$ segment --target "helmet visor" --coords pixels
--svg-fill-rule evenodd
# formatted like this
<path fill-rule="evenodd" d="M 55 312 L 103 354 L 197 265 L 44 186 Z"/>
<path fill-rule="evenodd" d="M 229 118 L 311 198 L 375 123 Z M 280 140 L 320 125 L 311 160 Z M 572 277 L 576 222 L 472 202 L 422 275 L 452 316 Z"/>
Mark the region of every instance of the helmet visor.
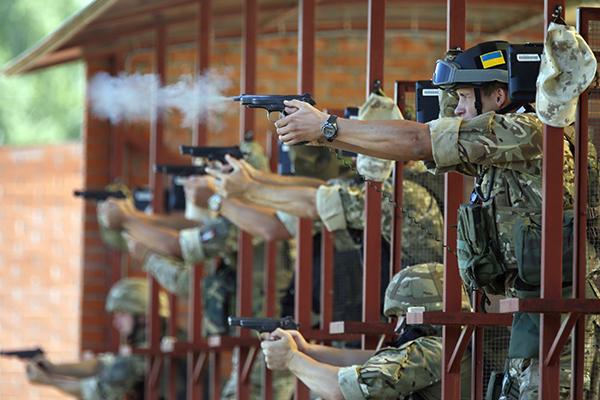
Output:
<path fill-rule="evenodd" d="M 445 86 L 453 84 L 455 75 L 458 69 L 456 65 L 450 62 L 443 60 L 437 60 L 435 70 L 432 79 L 432 83 L 437 86 Z"/>
<path fill-rule="evenodd" d="M 461 84 L 477 86 L 489 82 L 499 82 L 508 83 L 508 73 L 506 70 L 498 69 L 460 69 L 457 64 L 443 60 L 437 60 L 435 70 L 432 79 L 433 84 L 445 89 Z"/>

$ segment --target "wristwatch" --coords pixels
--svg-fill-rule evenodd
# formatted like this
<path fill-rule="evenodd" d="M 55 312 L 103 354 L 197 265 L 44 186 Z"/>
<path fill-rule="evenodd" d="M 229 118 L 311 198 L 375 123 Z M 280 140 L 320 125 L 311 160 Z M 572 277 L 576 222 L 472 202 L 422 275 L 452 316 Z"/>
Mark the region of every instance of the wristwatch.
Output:
<path fill-rule="evenodd" d="M 218 214 L 220 211 L 222 206 L 223 198 L 220 194 L 214 194 L 208 198 L 208 208 L 212 211 Z"/>
<path fill-rule="evenodd" d="M 338 128 L 336 120 L 339 118 L 335 115 L 330 115 L 326 121 L 321 125 L 321 132 L 324 137 L 328 142 L 332 142 L 338 134 Z"/>

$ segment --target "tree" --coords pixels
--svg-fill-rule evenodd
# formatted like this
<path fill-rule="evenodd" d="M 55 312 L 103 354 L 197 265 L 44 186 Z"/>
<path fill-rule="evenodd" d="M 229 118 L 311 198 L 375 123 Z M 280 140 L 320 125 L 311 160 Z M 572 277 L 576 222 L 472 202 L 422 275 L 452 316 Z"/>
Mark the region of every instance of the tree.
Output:
<path fill-rule="evenodd" d="M 17 145 L 27 145 L 57 143 L 80 138 L 84 103 L 83 95 L 85 83 L 83 64 L 77 62 L 18 76 L 0 76 L 0 144 Z M 29 48 L 59 26 L 69 16 L 91 1 L 89 0 L 2 0 L 0 4 L 0 65 L 3 65 Z"/>

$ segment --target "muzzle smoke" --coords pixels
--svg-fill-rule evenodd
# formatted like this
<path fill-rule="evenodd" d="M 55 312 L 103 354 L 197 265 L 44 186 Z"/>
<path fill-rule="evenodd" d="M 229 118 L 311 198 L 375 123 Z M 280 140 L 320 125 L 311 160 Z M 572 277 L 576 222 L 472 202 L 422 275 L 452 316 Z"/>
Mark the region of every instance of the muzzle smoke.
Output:
<path fill-rule="evenodd" d="M 221 114 L 228 109 L 230 98 L 223 95 L 224 91 L 231 85 L 230 79 L 213 71 L 195 78 L 188 76 L 183 76 L 175 83 L 168 85 L 161 86 L 157 74 L 134 74 L 130 75 L 122 73 L 118 76 L 112 76 L 104 72 L 95 75 L 90 81 L 88 97 L 92 113 L 98 117 L 108 119 L 114 124 L 122 122 L 148 121 L 152 122 L 156 120 L 156 114 L 171 110 L 178 110 L 183 116 L 182 126 L 190 127 L 199 122 L 211 121 L 215 115 Z"/>

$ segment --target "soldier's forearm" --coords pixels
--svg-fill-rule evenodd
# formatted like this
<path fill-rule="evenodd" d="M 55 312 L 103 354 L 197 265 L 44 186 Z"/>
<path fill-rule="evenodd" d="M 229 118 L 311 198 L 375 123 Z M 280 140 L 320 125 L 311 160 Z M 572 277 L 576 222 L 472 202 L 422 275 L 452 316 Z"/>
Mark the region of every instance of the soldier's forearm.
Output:
<path fill-rule="evenodd" d="M 133 220 L 125 222 L 124 229 L 150 249 L 160 254 L 181 258 L 183 257 L 179 243 L 179 231 L 174 229 L 148 224 L 141 220 Z"/>
<path fill-rule="evenodd" d="M 289 370 L 311 390 L 323 398 L 329 400 L 342 400 L 343 396 L 340 390 L 338 380 L 338 367 L 318 362 L 302 352 L 295 352 L 288 366 Z"/>
<path fill-rule="evenodd" d="M 83 361 L 75 363 L 69 363 L 51 364 L 48 372 L 53 375 L 57 375 L 74 378 L 84 378 L 89 377 L 94 375 L 98 372 L 99 366 L 99 362 L 94 358 L 92 359 Z"/>
<path fill-rule="evenodd" d="M 149 214 L 139 211 L 132 211 L 126 215 L 125 223 L 136 221 L 142 221 L 147 224 L 175 229 L 182 229 L 191 228 L 197 226 L 197 222 L 186 219 L 183 213 L 180 212 L 168 214 Z"/>
<path fill-rule="evenodd" d="M 285 240 L 290 239 L 290 235 L 286 228 L 276 216 L 274 210 L 270 208 L 248 203 L 234 198 L 227 198 L 222 201 L 221 214 L 228 219 L 239 228 L 255 236 L 259 236 L 266 240 Z"/>
<path fill-rule="evenodd" d="M 295 216 L 314 219 L 318 217 L 316 206 L 316 188 L 304 186 L 281 186 L 265 185 L 253 183 L 244 194 L 245 198 L 257 204 L 286 212 Z"/>
<path fill-rule="evenodd" d="M 255 177 L 255 180 L 259 182 L 264 184 L 268 184 L 278 186 L 302 186 L 317 187 L 325 183 L 323 180 L 315 178 L 298 176 L 288 176 L 275 174 L 267 172 L 263 172 Z"/>
<path fill-rule="evenodd" d="M 343 119 L 338 119 L 339 134 L 331 144 L 325 144 L 338 148 L 355 151 L 363 154 L 381 158 L 401 161 L 418 160 L 432 160 L 431 142 L 428 125 L 408 120 L 378 121 L 362 121 Z"/>
<path fill-rule="evenodd" d="M 369 350 L 347 349 L 343 349 L 315 344 L 310 344 L 304 351 L 304 353 L 313 358 L 319 362 L 329 364 L 340 367 L 345 367 L 351 365 L 360 365 L 367 361 L 373 354 L 373 352 Z"/>
<path fill-rule="evenodd" d="M 81 390 L 81 384 L 79 380 L 73 380 L 58 378 L 54 378 L 53 381 L 52 386 L 67 394 L 75 397 L 79 399 L 83 399 L 83 394 Z"/>

